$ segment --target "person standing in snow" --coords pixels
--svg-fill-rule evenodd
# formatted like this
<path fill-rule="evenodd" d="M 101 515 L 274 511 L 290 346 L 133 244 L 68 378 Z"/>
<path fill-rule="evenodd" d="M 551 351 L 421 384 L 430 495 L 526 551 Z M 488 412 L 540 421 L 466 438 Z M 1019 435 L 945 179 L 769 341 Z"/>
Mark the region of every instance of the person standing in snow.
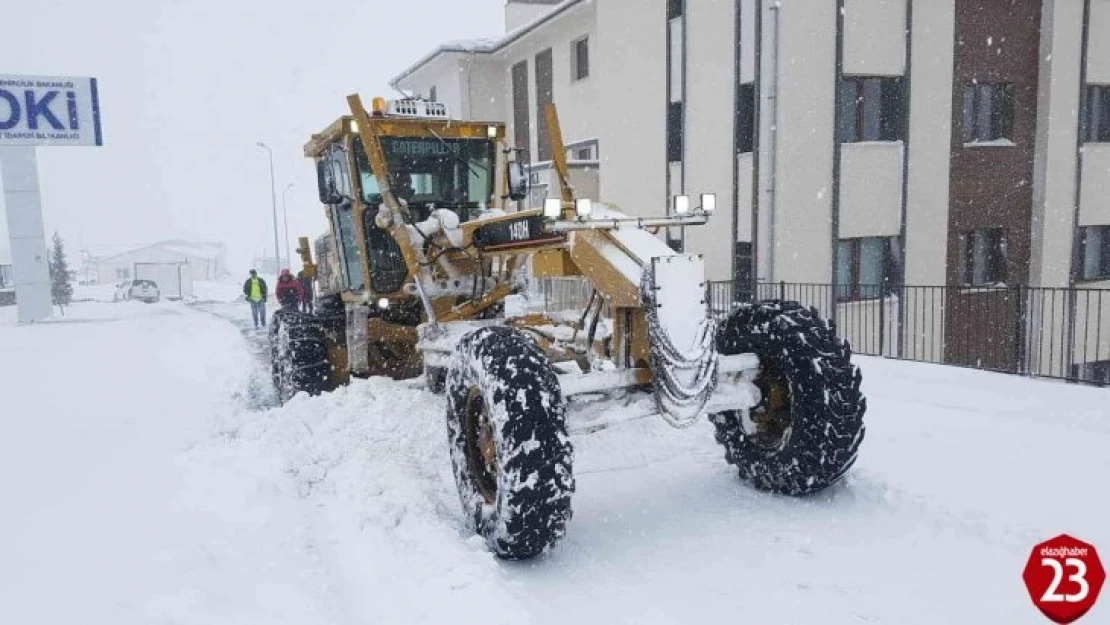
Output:
<path fill-rule="evenodd" d="M 266 303 L 268 294 L 266 282 L 262 278 L 257 275 L 257 271 L 253 269 L 249 271 L 250 277 L 244 282 L 243 291 L 245 297 L 251 306 L 252 316 L 255 328 L 265 327 L 266 323 Z"/>
<path fill-rule="evenodd" d="M 313 313 L 314 296 L 313 279 L 302 270 L 297 276 L 302 286 L 302 311 L 309 314 Z"/>
<path fill-rule="evenodd" d="M 289 269 L 282 269 L 275 289 L 275 293 L 282 309 L 294 311 L 298 311 L 304 298 L 304 291 L 300 281 L 293 276 Z"/>

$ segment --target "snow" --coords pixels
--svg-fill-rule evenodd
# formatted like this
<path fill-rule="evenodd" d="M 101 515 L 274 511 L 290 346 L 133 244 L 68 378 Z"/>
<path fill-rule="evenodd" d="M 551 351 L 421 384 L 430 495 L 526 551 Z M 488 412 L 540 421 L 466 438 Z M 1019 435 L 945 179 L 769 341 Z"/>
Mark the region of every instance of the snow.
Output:
<path fill-rule="evenodd" d="M 197 300 L 203 302 L 234 302 L 243 300 L 243 284 L 247 277 L 245 275 L 242 280 L 216 281 L 194 281 L 194 295 Z M 275 276 L 262 276 L 272 291 L 277 280 Z"/>
<path fill-rule="evenodd" d="M 72 300 L 75 302 L 88 301 L 109 302 L 113 302 L 116 289 L 115 284 L 93 284 L 83 285 L 77 284 L 73 285 L 73 293 Z"/>
<path fill-rule="evenodd" d="M 527 562 L 498 562 L 466 527 L 451 473 L 442 398 L 425 392 L 421 381 L 362 380 L 323 398 L 298 397 L 284 407 L 274 407 L 264 361 L 264 335 L 249 330 L 249 308 L 237 299 L 239 283 L 212 287 L 214 294 L 198 304 L 76 303 L 64 320 L 17 326 L 13 308 L 0 309 L 0 394 L 4 432 L 0 440 L 0 623 L 196 623 L 688 623 L 742 620 L 760 623 L 1042 623 L 1021 582 L 1021 571 L 1034 543 L 1065 532 L 1110 550 L 1110 503 L 1102 494 L 1110 477 L 1110 391 L 947 367 L 859 357 L 869 409 L 860 459 L 845 482 L 815 497 L 792 499 L 758 493 L 738 480 L 706 422 L 679 432 L 655 418 L 629 421 L 573 438 L 577 488 L 567 535 L 549 555 Z M 1098 604 L 1084 622 L 1104 622 L 1109 607 Z"/>
<path fill-rule="evenodd" d="M 642 279 L 643 273 L 643 266 L 623 249 L 614 244 L 611 239 L 591 233 L 594 237 L 593 245 L 603 258 L 629 283 L 638 287 Z M 583 233 L 578 236 L 588 236 Z"/>
<path fill-rule="evenodd" d="M 1012 140 L 1005 138 L 998 138 L 1000 139 L 988 140 L 978 140 L 964 143 L 963 146 L 966 148 L 991 147 L 1013 147 L 1017 145 Z"/>
<path fill-rule="evenodd" d="M 628 227 L 624 228 L 618 228 L 608 231 L 608 234 L 622 246 L 641 263 L 645 265 L 649 264 L 653 258 L 676 255 L 677 254 L 660 239 L 646 230 L 638 227 Z"/>

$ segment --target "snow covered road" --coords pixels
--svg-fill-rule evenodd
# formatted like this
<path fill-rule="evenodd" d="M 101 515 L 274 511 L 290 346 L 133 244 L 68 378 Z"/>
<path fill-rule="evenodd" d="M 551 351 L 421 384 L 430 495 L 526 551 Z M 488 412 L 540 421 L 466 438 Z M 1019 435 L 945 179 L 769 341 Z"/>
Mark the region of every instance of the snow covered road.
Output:
<path fill-rule="evenodd" d="M 18 327 L 0 315 L 0 396 L 5 436 L 0 439 L 0 623 L 696 623 L 1043 623 L 1021 584 L 1021 570 L 1034 543 L 1067 531 L 1110 552 L 1110 391 L 951 368 L 860 358 L 869 405 L 867 438 L 850 479 L 821 495 L 799 501 L 757 493 L 736 479 L 706 423 L 678 432 L 657 420 L 636 421 L 575 438 L 578 485 L 568 536 L 550 555 L 525 563 L 497 562 L 465 528 L 450 471 L 441 399 L 424 391 L 420 383 L 368 379 L 321 398 L 300 397 L 282 408 L 269 408 L 257 341 L 264 337 L 240 330 L 247 311 L 242 305 L 87 304 L 74 308 L 80 322 Z M 1083 622 L 1098 623 L 1110 613 L 1105 597 Z"/>

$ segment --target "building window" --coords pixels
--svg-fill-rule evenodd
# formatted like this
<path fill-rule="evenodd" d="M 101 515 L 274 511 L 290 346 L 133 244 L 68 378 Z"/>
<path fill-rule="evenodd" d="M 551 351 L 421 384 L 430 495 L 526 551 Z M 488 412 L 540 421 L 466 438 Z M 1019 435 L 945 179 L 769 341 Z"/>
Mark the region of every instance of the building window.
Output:
<path fill-rule="evenodd" d="M 894 286 L 901 283 L 902 275 L 900 264 L 901 252 L 899 237 L 868 237 L 870 238 L 840 239 L 837 250 L 837 297 L 840 301 L 871 299 L 890 293 Z"/>
<path fill-rule="evenodd" d="M 1082 280 L 1099 280 L 1110 279 L 1110 225 L 1080 227 L 1080 256 L 1082 260 Z"/>
<path fill-rule="evenodd" d="M 684 0 L 668 0 L 668 70 L 667 74 L 668 84 L 667 131 L 667 159 L 669 163 L 679 162 L 683 161 L 684 125 L 684 75 L 685 63 L 684 54 L 685 50 L 683 16 Z"/>
<path fill-rule="evenodd" d="M 667 124 L 667 158 L 668 162 L 681 162 L 683 159 L 683 103 L 681 102 L 672 102 L 668 105 Z"/>
<path fill-rule="evenodd" d="M 597 141 L 592 141 L 568 146 L 567 151 L 568 160 L 575 161 L 595 161 L 599 160 L 598 145 Z"/>
<path fill-rule="evenodd" d="M 1072 378 L 1083 381 L 1104 384 L 1110 384 L 1110 361 L 1104 360 L 1076 364 L 1071 367 Z"/>
<path fill-rule="evenodd" d="M 582 80 L 589 76 L 589 41 L 588 37 L 583 37 L 574 41 L 571 48 L 571 69 L 572 81 Z"/>
<path fill-rule="evenodd" d="M 677 17 L 670 20 L 668 24 L 668 77 L 669 83 L 668 87 L 669 101 L 675 102 L 684 100 L 684 40 L 683 17 Z"/>
<path fill-rule="evenodd" d="M 430 87 L 429 94 L 429 100 L 433 102 L 438 102 L 437 93 L 437 87 L 433 85 Z"/>
<path fill-rule="evenodd" d="M 1013 85 L 1008 83 L 978 83 L 974 82 L 965 86 L 963 98 L 963 138 L 965 143 L 999 142 L 1012 140 L 1013 132 L 1014 106 Z"/>
<path fill-rule="evenodd" d="M 130 268 L 116 268 L 116 279 L 126 280 L 131 278 L 131 272 Z"/>
<path fill-rule="evenodd" d="M 960 283 L 966 286 L 994 286 L 1003 285 L 1007 279 L 1007 242 L 1004 228 L 984 228 L 962 233 L 959 240 L 960 250 L 958 270 Z"/>
<path fill-rule="evenodd" d="M 900 77 L 844 77 L 839 85 L 840 115 L 838 122 L 838 134 L 842 142 L 881 141 L 897 141 L 905 138 L 906 114 L 903 81 Z"/>
<path fill-rule="evenodd" d="M 753 282 L 753 246 L 751 242 L 735 242 L 734 247 L 735 263 L 733 281 L 733 302 L 749 302 L 754 301 Z"/>
<path fill-rule="evenodd" d="M 1089 142 L 1110 142 L 1110 85 L 1089 85 L 1086 104 L 1087 108 L 1085 117 L 1086 127 L 1085 139 Z"/>
<path fill-rule="evenodd" d="M 537 138 L 537 161 L 550 161 L 553 157 L 550 142 L 550 130 L 548 126 L 545 111 L 547 105 L 553 103 L 552 52 L 550 48 L 541 52 L 535 56 L 535 63 L 538 131 Z"/>
<path fill-rule="evenodd" d="M 737 134 L 736 140 L 738 153 L 747 153 L 753 151 L 755 130 L 755 96 L 754 83 L 739 84 L 737 120 L 736 128 Z"/>
<path fill-rule="evenodd" d="M 511 73 L 514 141 L 516 149 L 528 151 L 530 142 L 528 80 L 528 74 L 527 61 L 521 61 L 512 67 Z"/>
<path fill-rule="evenodd" d="M 543 206 L 544 202 L 549 196 L 549 191 L 547 183 L 538 185 L 534 184 L 530 188 L 530 192 L 528 202 L 528 206 Z"/>

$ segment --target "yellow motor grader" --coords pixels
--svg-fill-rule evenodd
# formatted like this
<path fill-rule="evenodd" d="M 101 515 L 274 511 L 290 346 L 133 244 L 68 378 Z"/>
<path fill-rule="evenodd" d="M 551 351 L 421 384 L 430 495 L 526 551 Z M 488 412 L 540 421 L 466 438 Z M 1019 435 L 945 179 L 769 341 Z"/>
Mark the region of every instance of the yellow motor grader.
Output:
<path fill-rule="evenodd" d="M 546 108 L 558 193 L 528 208 L 528 170 L 505 138 L 505 124 L 453 120 L 443 104 L 419 99 L 374 99 L 370 110 L 354 95 L 347 97 L 350 112 L 310 138 L 304 153 L 316 163 L 319 193 L 330 226 L 317 241 L 315 263 L 307 238 L 300 239 L 300 254 L 319 291 L 315 313 L 279 312 L 271 329 L 274 382 L 283 401 L 299 392 L 324 393 L 354 376 L 425 377 L 430 390 L 446 394 L 447 429 L 454 472 L 464 512 L 492 551 L 503 558 L 528 558 L 545 551 L 564 535 L 575 487 L 569 425 L 583 423 L 581 431 L 654 414 L 676 427 L 687 427 L 708 416 L 728 462 L 758 489 L 793 495 L 814 493 L 840 480 L 855 461 L 864 433 L 865 401 L 849 347 L 814 309 L 783 300 L 741 304 L 720 323 L 709 314 L 702 257 L 673 251 L 658 235 L 659 229 L 705 225 L 716 207 L 716 196 L 675 197 L 668 217 L 641 217 L 576 193 L 570 181 L 556 110 Z M 527 295 L 537 280 L 576 278 L 591 294 L 573 315 L 549 314 L 527 305 Z"/>

